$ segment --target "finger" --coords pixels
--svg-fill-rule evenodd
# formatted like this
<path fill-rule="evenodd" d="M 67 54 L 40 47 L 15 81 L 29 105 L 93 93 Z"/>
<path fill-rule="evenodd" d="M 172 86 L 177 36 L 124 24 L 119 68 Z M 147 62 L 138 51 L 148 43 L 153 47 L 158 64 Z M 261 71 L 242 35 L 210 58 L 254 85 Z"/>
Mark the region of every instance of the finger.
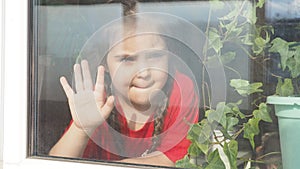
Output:
<path fill-rule="evenodd" d="M 104 78 L 104 72 L 105 70 L 103 66 L 99 66 L 98 68 L 97 77 L 95 88 L 95 94 L 97 103 L 100 104 L 101 108 L 104 104 L 106 99 L 105 97 L 105 93 Z"/>
<path fill-rule="evenodd" d="M 109 96 L 107 99 L 106 103 L 104 105 L 101 110 L 102 114 L 103 112 L 103 117 L 106 119 L 108 117 L 112 110 L 114 106 L 114 96 Z"/>
<path fill-rule="evenodd" d="M 81 63 L 82 71 L 84 85 L 84 89 L 92 90 L 93 88 L 93 84 L 90 71 L 89 68 L 88 62 L 85 60 L 84 59 Z"/>
<path fill-rule="evenodd" d="M 82 78 L 81 69 L 79 64 L 75 64 L 74 67 L 74 71 L 75 85 L 76 91 L 77 93 L 84 90 L 83 82 Z"/>
<path fill-rule="evenodd" d="M 60 80 L 60 82 L 63 88 L 65 93 L 69 100 L 72 96 L 73 98 L 74 91 L 73 90 L 67 81 L 65 77 L 61 77 Z"/>

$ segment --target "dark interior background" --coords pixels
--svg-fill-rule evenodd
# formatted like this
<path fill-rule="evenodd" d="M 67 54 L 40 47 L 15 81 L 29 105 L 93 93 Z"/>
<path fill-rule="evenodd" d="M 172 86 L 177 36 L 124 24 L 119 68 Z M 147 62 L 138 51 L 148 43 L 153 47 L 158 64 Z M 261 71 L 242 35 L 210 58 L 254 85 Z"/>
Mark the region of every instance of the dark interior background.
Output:
<path fill-rule="evenodd" d="M 95 31 L 105 24 L 120 17 L 122 13 L 122 6 L 117 0 L 110 3 L 104 0 L 41 0 L 37 4 L 33 4 L 33 19 L 34 54 L 33 57 L 34 63 L 38 65 L 34 67 L 35 77 L 35 82 L 33 87 L 35 98 L 32 103 L 36 104 L 36 111 L 32 112 L 31 123 L 32 131 L 30 144 L 31 150 L 29 154 L 43 156 L 47 155 L 50 149 L 59 139 L 68 125 L 71 118 L 66 97 L 59 83 L 60 76 L 65 76 L 69 79 L 72 79 L 72 67 L 75 62 L 79 52 L 86 41 Z M 207 24 L 207 17 L 209 5 L 206 1 L 179 1 L 151 1 L 147 3 L 141 3 L 139 11 L 166 12 L 186 19 L 201 29 L 205 28 Z M 275 29 L 276 35 L 283 37 L 290 40 L 299 40 L 300 36 L 298 14 L 288 19 L 281 10 L 279 11 L 269 4 L 265 9 L 259 11 L 260 21 L 271 23 Z M 263 79 L 269 87 L 275 84 L 276 79 L 272 78 L 262 70 L 266 68 L 258 68 L 245 57 L 242 57 L 233 64 L 240 71 L 243 78 L 251 80 L 259 80 Z M 262 128 L 263 133 L 278 130 L 276 125 L 264 124 Z M 276 66 L 277 59 L 263 65 L 275 71 L 279 71 Z M 236 94 L 228 91 L 228 100 L 235 100 Z M 250 108 L 246 97 L 242 109 L 247 110 Z M 220 11 L 220 13 L 215 13 L 211 23 L 216 22 L 216 16 L 220 15 L 225 11 Z M 226 72 L 228 78 L 234 77 L 234 73 Z M 197 66 L 193 66 L 196 74 L 199 74 Z M 265 90 L 266 94 L 273 91 Z M 274 4 L 278 1 L 273 0 Z M 191 66 L 193 61 L 190 61 Z"/>

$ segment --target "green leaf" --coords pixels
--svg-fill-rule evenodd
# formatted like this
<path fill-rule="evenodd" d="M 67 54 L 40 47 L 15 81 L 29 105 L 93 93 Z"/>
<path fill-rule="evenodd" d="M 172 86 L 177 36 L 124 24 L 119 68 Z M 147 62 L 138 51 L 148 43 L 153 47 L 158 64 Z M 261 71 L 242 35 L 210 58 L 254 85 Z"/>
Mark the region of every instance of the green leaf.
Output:
<path fill-rule="evenodd" d="M 220 65 L 218 64 L 223 61 L 222 60 L 221 58 L 217 53 L 216 55 L 210 56 L 208 56 L 206 61 L 205 64 L 207 67 L 211 67 L 212 68 Z"/>
<path fill-rule="evenodd" d="M 264 47 L 266 43 L 265 39 L 262 38 L 262 37 L 258 37 L 255 39 L 255 43 L 259 46 Z"/>
<path fill-rule="evenodd" d="M 239 106 L 242 102 L 242 100 L 240 100 L 236 103 L 230 103 L 226 104 L 230 107 L 231 107 L 231 109 L 235 116 L 238 116 L 242 119 L 246 118 L 245 117 L 245 115 L 240 111 Z"/>
<path fill-rule="evenodd" d="M 208 157 L 208 164 L 205 169 L 225 169 L 225 166 L 221 158 L 220 159 L 220 155 L 217 148 L 216 150 L 209 154 Z"/>
<path fill-rule="evenodd" d="M 225 142 L 224 144 L 224 148 L 223 150 L 227 157 L 230 164 L 231 169 L 237 169 L 237 162 L 238 146 L 238 142 L 235 140 L 230 140 L 230 142 L 228 143 Z"/>
<path fill-rule="evenodd" d="M 241 98 L 240 100 L 239 100 L 234 104 L 238 105 L 241 105 L 243 101 Z"/>
<path fill-rule="evenodd" d="M 233 127 L 237 125 L 239 121 L 238 118 L 234 117 L 227 117 L 226 119 L 227 123 L 226 130 L 231 131 L 233 130 Z"/>
<path fill-rule="evenodd" d="M 284 79 L 283 83 L 282 81 L 279 77 L 278 79 L 278 82 L 276 88 L 276 94 L 280 96 L 290 96 L 294 95 L 294 88 L 292 82 L 292 80 L 288 78 Z"/>
<path fill-rule="evenodd" d="M 230 86 L 235 88 L 237 90 L 242 87 L 249 86 L 250 82 L 249 84 L 249 81 L 240 79 L 231 79 L 230 82 Z"/>
<path fill-rule="evenodd" d="M 205 119 L 203 120 L 202 120 L 200 124 L 201 124 L 201 132 L 199 136 L 198 142 L 201 143 L 205 143 L 205 142 L 210 140 L 210 139 L 212 128 L 211 124 L 209 124 L 209 122 Z"/>
<path fill-rule="evenodd" d="M 292 78 L 295 78 L 299 76 L 300 74 L 300 46 L 297 46 L 296 50 L 295 51 L 294 58 L 296 63 L 295 68 L 295 69 L 290 70 L 292 73 Z"/>
<path fill-rule="evenodd" d="M 217 52 L 215 53 L 219 53 L 221 48 L 223 47 L 223 43 L 221 41 L 221 37 L 218 32 L 216 28 L 211 28 L 209 31 L 208 38 L 209 36 L 209 46 L 210 46 Z"/>
<path fill-rule="evenodd" d="M 244 124 L 245 130 L 244 128 L 244 133 L 243 137 L 249 140 L 251 145 L 254 150 L 255 147 L 254 136 L 258 134 L 259 134 L 260 130 L 259 129 L 259 125 L 260 119 L 256 118 L 252 118 L 251 120 L 250 118 L 248 122 Z"/>
<path fill-rule="evenodd" d="M 191 142 L 196 144 L 201 151 L 205 154 L 209 153 L 208 152 L 209 146 L 208 146 L 211 134 L 211 130 L 212 130 L 210 125 L 206 119 L 203 119 L 202 121 L 198 123 L 193 125 L 189 131 L 188 134 L 187 139 L 191 140 Z"/>
<path fill-rule="evenodd" d="M 226 113 L 227 113 L 231 111 L 229 107 L 225 105 L 225 102 L 221 102 L 217 104 L 216 110 L 209 110 L 206 112 L 206 116 L 208 120 L 209 123 L 213 123 L 214 121 L 219 123 L 220 124 L 225 128 L 226 128 L 227 124 L 226 119 L 226 115 L 225 117 Z"/>
<path fill-rule="evenodd" d="M 195 124 L 193 124 L 193 125 L 190 129 L 188 133 L 187 138 L 188 139 L 193 142 L 198 141 L 201 131 L 201 126 L 197 123 Z"/>
<path fill-rule="evenodd" d="M 300 47 L 299 47 L 294 51 L 289 51 L 289 54 L 294 55 L 290 57 L 286 60 L 286 65 L 288 68 L 288 69 L 291 73 L 292 78 L 295 78 L 299 76 L 300 74 Z"/>
<path fill-rule="evenodd" d="M 272 120 L 270 116 L 268 107 L 266 103 L 262 103 L 259 105 L 259 109 L 253 111 L 254 117 L 262 120 L 268 122 L 272 122 Z"/>
<path fill-rule="evenodd" d="M 265 0 L 259 0 L 256 5 L 256 7 L 262 8 L 265 2 Z"/>
<path fill-rule="evenodd" d="M 239 15 L 240 9 L 238 6 L 235 6 L 232 11 L 231 9 L 230 12 L 226 15 L 225 15 L 222 17 L 218 18 L 219 20 L 224 21 L 232 20 L 237 16 Z"/>
<path fill-rule="evenodd" d="M 249 24 L 254 25 L 256 23 L 257 19 L 255 9 L 254 9 L 251 7 L 247 9 L 242 11 L 242 13 L 243 11 L 242 16 L 245 16 L 243 17 L 247 19 L 246 20 Z"/>
<path fill-rule="evenodd" d="M 253 35 L 251 34 L 247 34 L 243 37 L 241 37 L 241 42 L 246 45 L 253 45 L 254 44 L 253 41 Z"/>
<path fill-rule="evenodd" d="M 221 102 L 217 104 L 216 110 L 211 109 L 206 111 L 206 116 L 209 123 L 213 124 L 213 122 L 216 122 L 220 124 L 224 129 L 229 131 L 233 130 L 233 127 L 237 125 L 239 121 L 238 118 L 237 118 L 233 116 L 238 116 L 237 113 L 240 112 L 237 105 L 234 103 L 228 103 L 226 106 L 225 102 Z M 239 110 L 234 110 L 231 108 L 236 108 Z"/>
<path fill-rule="evenodd" d="M 256 54 L 260 54 L 264 49 L 266 45 L 267 42 L 264 38 L 260 37 L 256 37 L 254 41 L 254 45 L 255 44 L 253 48 L 253 52 Z"/>
<path fill-rule="evenodd" d="M 200 150 L 196 142 L 194 142 L 189 146 L 188 150 L 188 154 L 192 156 L 196 157 L 202 153 L 201 148 Z"/>
<path fill-rule="evenodd" d="M 258 55 L 264 52 L 266 47 L 269 47 L 271 34 L 274 34 L 274 30 L 272 26 L 267 26 L 263 25 L 265 26 L 254 26 L 255 32 L 254 45 L 252 46 L 252 50 L 254 54 Z M 260 36 L 263 35 L 265 36 Z M 255 15 L 255 12 L 254 13 Z"/>
<path fill-rule="evenodd" d="M 245 96 L 255 93 L 264 91 L 262 89 L 258 89 L 262 86 L 262 83 L 259 82 L 250 84 L 249 81 L 240 79 L 232 79 L 230 82 L 230 86 L 234 87 L 237 92 L 242 96 Z"/>
<path fill-rule="evenodd" d="M 200 150 L 206 155 L 208 154 L 210 145 L 209 141 L 208 140 L 204 142 L 203 141 L 199 142 L 196 142 L 197 145 Z"/>
<path fill-rule="evenodd" d="M 281 96 L 282 96 L 281 88 L 283 84 L 282 79 L 280 78 L 276 79 L 278 80 L 276 88 L 276 90 L 275 94 Z"/>
<path fill-rule="evenodd" d="M 227 33 L 227 34 L 231 33 L 232 32 L 242 32 L 240 30 L 236 30 L 237 28 L 236 29 L 237 23 L 237 21 L 235 20 L 231 21 L 230 23 L 226 24 L 224 24 L 225 29 L 226 27 Z M 233 36 L 232 34 L 231 37 Z M 230 35 L 226 35 L 228 36 Z"/>
<path fill-rule="evenodd" d="M 286 66 L 286 62 L 290 55 L 289 54 L 289 46 L 288 42 L 280 38 L 275 38 L 271 43 L 272 45 L 270 49 L 269 50 L 269 51 L 274 53 L 278 53 L 280 54 L 281 64 L 282 70 L 285 70 Z"/>
<path fill-rule="evenodd" d="M 252 45 L 252 50 L 254 54 L 258 55 L 261 54 L 264 49 L 264 46 L 258 46 L 258 45 L 254 43 L 253 47 Z"/>
<path fill-rule="evenodd" d="M 176 162 L 176 167 L 183 168 L 196 168 L 194 169 L 198 168 L 200 168 L 195 165 L 196 164 L 191 163 L 190 158 L 188 156 L 187 154 L 185 157 L 177 161 Z"/>
<path fill-rule="evenodd" d="M 198 138 L 197 136 L 196 141 L 204 142 L 205 141 L 210 139 L 211 127 L 205 118 L 204 120 L 202 120 L 199 124 L 195 124 L 193 127 L 196 131 L 193 131 L 196 132 L 197 130 L 198 133 L 197 134 Z"/>
<path fill-rule="evenodd" d="M 240 110 L 238 107 L 234 107 L 232 108 L 233 112 L 234 112 L 242 119 L 246 118 L 245 117 L 245 116 Z"/>
<path fill-rule="evenodd" d="M 230 63 L 231 61 L 235 59 L 236 55 L 236 52 L 229 52 L 225 53 L 225 54 L 221 56 L 221 62 L 224 64 Z"/>

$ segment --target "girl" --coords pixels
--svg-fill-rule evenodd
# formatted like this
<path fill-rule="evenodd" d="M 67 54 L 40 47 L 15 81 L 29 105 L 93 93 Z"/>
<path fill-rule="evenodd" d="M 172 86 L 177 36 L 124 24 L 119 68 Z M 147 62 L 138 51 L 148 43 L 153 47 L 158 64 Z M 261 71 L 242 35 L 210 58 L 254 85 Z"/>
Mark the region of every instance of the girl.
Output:
<path fill-rule="evenodd" d="M 165 166 L 174 166 L 175 162 L 184 157 L 190 144 L 186 137 L 190 124 L 197 122 L 198 118 L 198 98 L 193 81 L 186 75 L 180 72 L 176 67 L 184 67 L 184 62 L 176 55 L 183 50 L 178 49 L 178 41 L 166 36 L 162 32 L 171 30 L 168 23 L 157 21 L 157 16 L 139 15 L 135 14 L 122 19 L 95 33 L 86 45 L 81 53 L 82 60 L 80 64 L 74 64 L 75 87 L 73 89 L 64 77 L 61 78 L 61 84 L 67 96 L 72 117 L 72 122 L 61 138 L 50 151 L 50 155 L 68 157 L 78 157 L 102 160 L 116 160 L 124 162 Z M 98 67 L 95 87 L 93 84 L 90 69 L 100 64 L 104 65 Z"/>

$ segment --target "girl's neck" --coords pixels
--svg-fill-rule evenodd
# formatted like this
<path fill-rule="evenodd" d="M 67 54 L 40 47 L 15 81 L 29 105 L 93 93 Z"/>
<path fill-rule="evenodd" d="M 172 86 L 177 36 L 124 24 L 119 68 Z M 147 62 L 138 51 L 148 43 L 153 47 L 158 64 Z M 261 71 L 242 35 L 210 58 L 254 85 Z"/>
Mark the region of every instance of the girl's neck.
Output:
<path fill-rule="evenodd" d="M 118 101 L 118 103 L 120 107 L 122 110 L 122 112 L 127 121 L 128 125 L 128 127 L 132 130 L 138 130 L 142 128 L 149 120 L 150 117 L 152 117 L 154 110 L 149 109 L 149 110 L 144 111 L 136 109 L 130 102 L 124 100 L 119 98 Z"/>

